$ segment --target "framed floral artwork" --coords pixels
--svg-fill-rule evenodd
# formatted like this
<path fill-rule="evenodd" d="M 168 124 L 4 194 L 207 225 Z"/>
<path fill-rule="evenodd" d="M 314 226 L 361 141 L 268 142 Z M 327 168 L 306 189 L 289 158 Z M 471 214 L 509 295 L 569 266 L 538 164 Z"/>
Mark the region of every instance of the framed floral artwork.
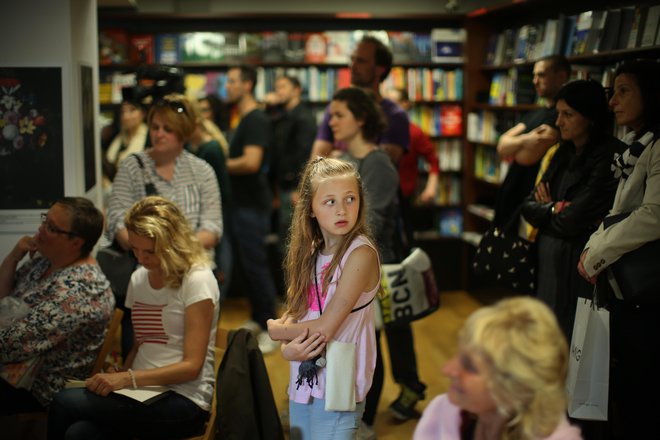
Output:
<path fill-rule="evenodd" d="M 0 67 L 0 209 L 36 209 L 47 208 L 56 200 L 64 195 L 62 93 L 62 73 L 60 67 Z"/>

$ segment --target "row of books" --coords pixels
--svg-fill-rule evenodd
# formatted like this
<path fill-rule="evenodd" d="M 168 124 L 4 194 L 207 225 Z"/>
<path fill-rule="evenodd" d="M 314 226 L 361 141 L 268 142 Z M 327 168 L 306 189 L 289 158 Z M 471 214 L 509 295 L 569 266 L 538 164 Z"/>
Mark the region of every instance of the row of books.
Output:
<path fill-rule="evenodd" d="M 99 31 L 99 61 L 100 65 L 130 64 L 227 63 L 235 62 L 254 63 L 266 62 L 319 63 L 348 64 L 355 44 L 366 34 L 373 35 L 391 47 L 395 63 L 429 62 L 454 63 L 463 61 L 463 44 L 465 40 L 464 29 L 442 28 L 434 29 L 427 33 L 388 31 L 361 31 L 291 32 L 282 31 L 268 32 L 198 32 L 154 34 L 129 34 L 125 29 L 107 28 Z"/>
<path fill-rule="evenodd" d="M 458 138 L 452 139 L 439 139 L 434 141 L 435 150 L 438 158 L 439 166 L 441 172 L 460 172 L 462 169 L 462 160 L 463 144 L 462 139 Z M 420 170 L 428 171 L 426 162 L 420 159 Z"/>
<path fill-rule="evenodd" d="M 468 113 L 467 122 L 467 133 L 466 133 L 468 141 L 476 143 L 496 144 L 500 134 L 497 127 L 498 119 L 494 113 L 490 111 L 481 111 L 477 112 L 472 112 Z"/>
<path fill-rule="evenodd" d="M 314 102 L 329 101 L 336 90 L 350 85 L 350 71 L 348 67 L 328 67 L 311 65 L 306 67 L 257 67 L 258 76 L 255 91 L 256 98 L 262 100 L 266 93 L 273 90 L 276 78 L 285 74 L 298 78 L 303 86 L 303 99 Z M 400 87 L 408 90 L 411 101 L 429 101 L 460 100 L 462 96 L 462 82 L 463 74 L 461 69 L 451 70 L 395 67 L 390 77 L 393 80 L 383 83 L 383 91 L 390 87 Z M 215 94 L 224 99 L 226 95 L 225 87 L 226 79 L 226 71 L 208 71 L 204 73 L 186 73 L 184 80 L 187 92 L 193 96 L 197 94 Z M 121 88 L 135 85 L 135 73 L 111 72 L 101 78 L 101 103 L 105 104 L 121 102 Z"/>
<path fill-rule="evenodd" d="M 489 104 L 496 105 L 507 105 L 530 104 L 536 102 L 536 94 L 533 82 L 532 72 L 528 70 L 520 70 L 512 67 L 505 72 L 498 72 L 494 73 L 491 79 L 489 94 Z"/>
<path fill-rule="evenodd" d="M 410 120 L 418 125 L 428 136 L 461 136 L 463 133 L 463 111 L 461 105 L 453 104 L 442 104 L 431 106 L 415 106 L 408 112 Z"/>
<path fill-rule="evenodd" d="M 434 199 L 434 203 L 439 206 L 456 206 L 461 204 L 461 191 L 462 185 L 460 176 L 454 175 L 440 175 L 436 195 Z"/>
<path fill-rule="evenodd" d="M 660 6 L 631 6 L 620 8 L 584 11 L 580 14 L 568 15 L 559 14 L 557 18 L 549 18 L 544 22 L 527 24 L 517 28 L 509 28 L 490 37 L 486 54 L 486 64 L 496 65 L 534 60 L 545 56 L 557 54 L 568 56 L 597 53 L 620 49 L 627 49 L 660 45 L 660 33 L 657 28 L 660 17 Z"/>
<path fill-rule="evenodd" d="M 460 68 L 453 69 L 433 68 L 407 68 L 399 66 L 395 66 L 381 85 L 381 91 L 384 93 L 387 89 L 396 88 L 405 89 L 410 99 L 414 101 L 440 101 L 453 100 L 460 101 L 463 97 L 463 70 Z"/>
<path fill-rule="evenodd" d="M 492 147 L 481 145 L 477 145 L 475 149 L 474 158 L 474 176 L 477 178 L 491 183 L 498 184 L 503 181 L 508 169 L 508 162 L 500 160 L 496 150 Z"/>

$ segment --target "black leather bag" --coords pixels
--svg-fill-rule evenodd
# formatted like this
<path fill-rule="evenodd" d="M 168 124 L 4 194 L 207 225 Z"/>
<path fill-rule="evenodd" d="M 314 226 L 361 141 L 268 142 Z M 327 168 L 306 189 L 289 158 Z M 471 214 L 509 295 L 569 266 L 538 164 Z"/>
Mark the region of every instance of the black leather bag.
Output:
<path fill-rule="evenodd" d="M 536 273 L 537 251 L 534 243 L 520 237 L 508 227 L 503 230 L 496 227 L 491 227 L 484 234 L 479 244 L 472 264 L 474 274 L 495 285 L 508 288 L 521 293 L 534 294 L 536 287 Z"/>
<path fill-rule="evenodd" d="M 660 240 L 655 240 L 647 243 L 625 254 L 607 268 L 614 280 L 610 279 L 610 283 L 616 294 L 620 293 L 624 300 L 637 304 L 655 304 L 660 303 Z M 617 223 L 628 217 L 630 213 L 622 213 L 606 217 L 603 222 L 605 228 Z"/>
<path fill-rule="evenodd" d="M 123 307 L 127 289 L 131 275 L 136 268 L 138 263 L 134 256 L 132 251 L 124 251 L 115 240 L 111 246 L 99 249 L 96 258 L 101 269 L 110 283 L 113 292 L 118 306 Z"/>

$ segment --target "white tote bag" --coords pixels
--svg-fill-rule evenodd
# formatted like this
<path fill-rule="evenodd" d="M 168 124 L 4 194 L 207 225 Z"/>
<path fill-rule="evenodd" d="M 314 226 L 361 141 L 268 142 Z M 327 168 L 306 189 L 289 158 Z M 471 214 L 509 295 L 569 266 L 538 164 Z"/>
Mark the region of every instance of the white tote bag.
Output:
<path fill-rule="evenodd" d="M 569 367 L 566 388 L 569 400 L 568 411 L 570 416 L 577 419 L 596 420 L 607 420 L 608 414 L 609 366 L 610 353 L 609 348 L 609 311 L 597 307 L 590 299 L 578 298 L 570 350 Z"/>
<path fill-rule="evenodd" d="M 352 343 L 343 342 L 331 340 L 326 347 L 326 357 L 327 361 L 326 372 L 325 405 L 325 411 L 354 411 L 356 407 L 355 387 L 356 357 L 356 345 Z"/>

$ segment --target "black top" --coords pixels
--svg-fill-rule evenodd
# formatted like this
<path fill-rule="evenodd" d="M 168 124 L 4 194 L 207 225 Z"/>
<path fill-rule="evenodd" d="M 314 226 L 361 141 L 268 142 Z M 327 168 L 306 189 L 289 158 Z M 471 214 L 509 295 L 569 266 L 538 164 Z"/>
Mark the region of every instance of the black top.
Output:
<path fill-rule="evenodd" d="M 267 117 L 260 109 L 254 109 L 242 118 L 230 142 L 229 157 L 234 158 L 242 156 L 246 145 L 260 146 L 265 150 L 260 168 L 256 173 L 230 176 L 234 206 L 269 210 L 271 205 L 271 193 L 267 178 L 271 137 L 271 126 Z"/>

